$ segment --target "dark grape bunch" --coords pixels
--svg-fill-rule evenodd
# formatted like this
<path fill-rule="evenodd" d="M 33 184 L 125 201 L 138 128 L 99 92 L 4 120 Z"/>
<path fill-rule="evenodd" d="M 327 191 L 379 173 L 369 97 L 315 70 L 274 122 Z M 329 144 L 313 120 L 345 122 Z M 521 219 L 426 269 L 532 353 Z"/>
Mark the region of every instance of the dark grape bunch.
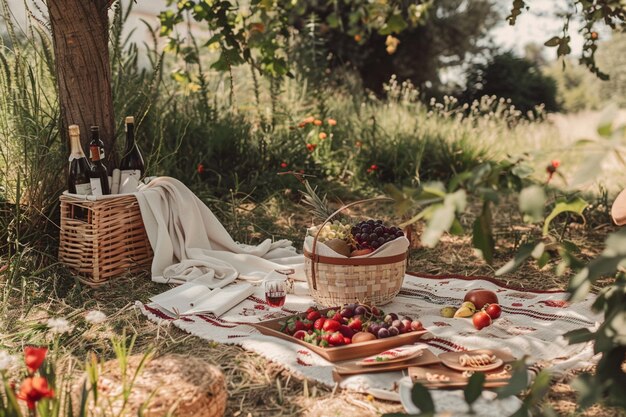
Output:
<path fill-rule="evenodd" d="M 367 248 L 375 250 L 384 244 L 391 241 L 404 236 L 403 231 L 397 227 L 387 227 L 384 225 L 382 220 L 373 220 L 361 221 L 351 228 L 351 233 L 357 243 L 359 249 L 363 249 Z"/>

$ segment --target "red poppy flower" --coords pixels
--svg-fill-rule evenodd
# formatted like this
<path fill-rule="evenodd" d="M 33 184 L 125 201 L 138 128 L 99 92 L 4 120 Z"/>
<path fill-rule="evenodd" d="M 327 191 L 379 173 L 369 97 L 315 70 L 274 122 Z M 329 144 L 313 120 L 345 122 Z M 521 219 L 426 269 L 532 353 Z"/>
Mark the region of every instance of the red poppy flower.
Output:
<path fill-rule="evenodd" d="M 307 142 L 306 147 L 309 152 L 313 152 L 315 149 L 317 145 L 315 144 L 308 143 Z"/>
<path fill-rule="evenodd" d="M 28 369 L 31 374 L 37 371 L 44 361 L 47 353 L 48 349 L 47 347 L 39 347 L 27 346 L 24 350 L 25 363 Z"/>
<path fill-rule="evenodd" d="M 337 122 L 335 119 L 329 118 L 328 117 L 327 121 L 330 126 L 334 126 L 338 123 Z"/>
<path fill-rule="evenodd" d="M 205 168 L 203 164 L 201 163 L 197 165 L 197 170 L 198 174 L 201 174 L 205 172 Z"/>
<path fill-rule="evenodd" d="M 322 121 L 318 119 L 315 119 L 313 122 L 313 124 L 317 126 L 321 126 L 322 125 Z"/>
<path fill-rule="evenodd" d="M 312 116 L 308 116 L 310 117 L 305 118 L 302 123 L 306 124 L 311 123 L 313 123 L 315 120 L 316 119 Z"/>
<path fill-rule="evenodd" d="M 34 409 L 38 401 L 44 398 L 52 398 L 54 395 L 54 391 L 49 388 L 47 380 L 42 377 L 28 377 L 21 384 L 19 393 L 17 394 L 17 398 L 26 402 L 29 409 Z"/>
<path fill-rule="evenodd" d="M 324 132 L 320 132 L 318 136 L 321 140 L 323 140 L 327 138 L 327 134 Z"/>
<path fill-rule="evenodd" d="M 281 162 L 281 165 L 280 163 L 281 168 L 287 168 L 288 164 L 285 162 Z"/>
<path fill-rule="evenodd" d="M 370 169 L 373 170 L 378 170 L 378 166 L 374 164 L 370 166 Z"/>

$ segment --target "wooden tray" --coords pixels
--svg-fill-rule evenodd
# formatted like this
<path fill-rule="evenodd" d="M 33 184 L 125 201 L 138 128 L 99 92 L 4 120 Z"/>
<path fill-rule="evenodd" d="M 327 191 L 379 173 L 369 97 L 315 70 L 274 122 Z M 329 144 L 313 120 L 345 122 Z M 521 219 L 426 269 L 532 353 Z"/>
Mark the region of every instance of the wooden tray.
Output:
<path fill-rule="evenodd" d="M 355 363 L 354 362 L 338 365 L 334 368 L 334 373 L 339 377 L 368 373 L 388 372 L 406 369 L 411 367 L 432 365 L 440 363 L 440 359 L 429 350 L 424 347 L 422 355 L 405 361 L 379 365 L 377 366 L 362 366 Z"/>
<path fill-rule="evenodd" d="M 376 354 L 395 347 L 413 344 L 420 340 L 421 336 L 427 332 L 427 330 L 409 332 L 396 336 L 368 341 L 344 346 L 334 347 L 319 347 L 295 338 L 280 331 L 280 329 L 285 321 L 292 317 L 302 316 L 304 313 L 294 315 L 266 321 L 252 325 L 265 335 L 277 337 L 306 347 L 331 362 L 337 362 L 351 359 L 360 358 Z M 320 312 L 323 316 L 331 308 L 320 310 Z"/>

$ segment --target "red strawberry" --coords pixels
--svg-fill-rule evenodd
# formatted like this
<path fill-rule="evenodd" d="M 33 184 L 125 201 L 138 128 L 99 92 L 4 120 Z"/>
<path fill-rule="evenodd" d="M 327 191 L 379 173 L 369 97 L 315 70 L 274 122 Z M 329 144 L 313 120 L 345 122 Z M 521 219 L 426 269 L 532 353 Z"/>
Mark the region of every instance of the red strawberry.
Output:
<path fill-rule="evenodd" d="M 307 320 L 314 321 L 320 318 L 321 317 L 321 313 L 319 311 L 315 310 L 313 311 L 308 312 L 306 316 Z"/>
<path fill-rule="evenodd" d="M 293 337 L 300 340 L 304 340 L 305 336 L 307 336 L 307 333 L 303 330 L 299 330 L 294 333 Z"/>
<path fill-rule="evenodd" d="M 324 341 L 328 342 L 331 335 L 331 333 L 329 332 L 324 332 L 323 334 L 322 332 L 321 339 Z"/>
<path fill-rule="evenodd" d="M 313 326 L 313 321 L 306 319 L 303 321 L 305 328 L 305 330 L 309 331 L 312 330 Z"/>
<path fill-rule="evenodd" d="M 354 334 L 354 330 L 348 326 L 346 325 L 341 325 L 339 329 L 339 332 L 345 337 L 351 338 Z"/>
<path fill-rule="evenodd" d="M 320 317 L 322 318 L 318 318 L 314 323 L 313 327 L 317 330 L 322 330 L 326 320 L 324 317 Z"/>
<path fill-rule="evenodd" d="M 348 325 L 350 328 L 356 332 L 361 331 L 362 329 L 362 322 L 360 318 L 353 318 Z"/>
<path fill-rule="evenodd" d="M 316 311 L 318 311 L 317 308 L 312 306 L 312 307 L 307 308 L 306 312 L 305 312 L 306 314 Z"/>
<path fill-rule="evenodd" d="M 344 336 L 339 332 L 335 332 L 330 335 L 330 336 L 328 340 L 329 344 L 335 346 L 339 346 L 344 345 Z"/>
<path fill-rule="evenodd" d="M 343 322 L 344 318 L 340 313 L 335 313 L 332 318 L 332 319 L 341 323 Z"/>
<path fill-rule="evenodd" d="M 341 324 L 339 321 L 333 319 L 329 319 L 324 322 L 323 326 L 323 330 L 326 331 L 333 332 L 337 331 L 340 328 Z"/>
<path fill-rule="evenodd" d="M 344 336 L 344 344 L 351 344 L 352 342 L 351 338 L 347 337 Z"/>
<path fill-rule="evenodd" d="M 306 330 L 306 327 L 304 323 L 300 320 L 297 320 L 293 322 L 288 324 L 288 328 L 290 332 L 290 334 L 294 334 L 296 332 L 300 330 Z"/>

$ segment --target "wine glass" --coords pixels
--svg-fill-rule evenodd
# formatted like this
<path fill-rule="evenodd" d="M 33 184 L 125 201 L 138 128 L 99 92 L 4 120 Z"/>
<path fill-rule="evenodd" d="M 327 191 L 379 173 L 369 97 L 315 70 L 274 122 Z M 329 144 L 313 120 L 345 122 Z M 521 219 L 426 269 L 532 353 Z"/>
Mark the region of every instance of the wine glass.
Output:
<path fill-rule="evenodd" d="M 276 312 L 280 311 L 282 307 L 285 303 L 287 291 L 287 278 L 283 279 L 273 279 L 265 281 L 264 285 L 265 293 L 265 298 L 267 303 L 270 307 L 271 311 Z"/>

